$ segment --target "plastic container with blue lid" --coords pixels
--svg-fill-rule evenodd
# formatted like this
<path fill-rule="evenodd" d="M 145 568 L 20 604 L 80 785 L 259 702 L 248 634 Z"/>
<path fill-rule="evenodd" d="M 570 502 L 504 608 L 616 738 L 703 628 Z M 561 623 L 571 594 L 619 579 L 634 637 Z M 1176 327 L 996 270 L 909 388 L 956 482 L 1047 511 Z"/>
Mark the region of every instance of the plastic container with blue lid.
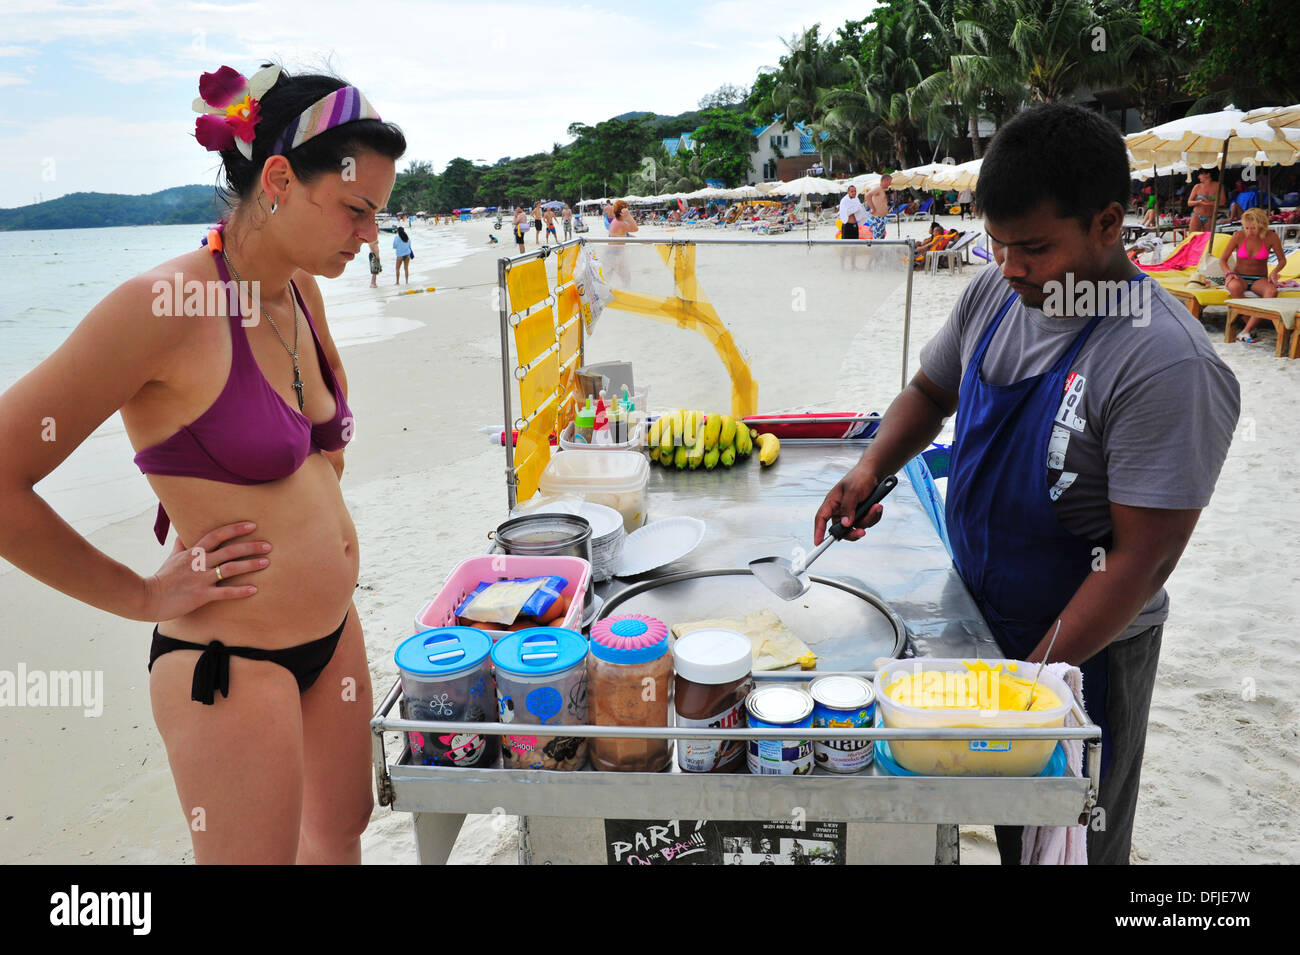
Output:
<path fill-rule="evenodd" d="M 444 627 L 424 631 L 405 640 L 393 655 L 401 674 L 403 697 L 400 710 L 403 718 L 426 721 L 484 722 L 491 718 L 495 697 L 495 686 L 488 664 L 491 647 L 491 638 L 480 630 L 464 627 Z M 498 737 L 475 734 L 442 734 L 411 731 L 407 736 L 413 763 L 427 765 L 482 766 L 495 762 L 499 744 Z"/>
<path fill-rule="evenodd" d="M 541 627 L 520 631 L 503 638 L 492 648 L 491 658 L 496 670 L 498 721 L 561 726 L 586 724 L 588 718 L 587 671 L 588 641 L 579 634 L 563 628 Z M 580 770 L 587 761 L 588 744 L 585 737 L 548 737 L 511 734 L 502 738 L 503 767 L 521 769 Z"/>
<path fill-rule="evenodd" d="M 674 661 L 668 651 L 667 625 L 655 618 L 634 613 L 600 620 L 591 628 L 591 655 L 588 660 L 591 723 L 598 725 L 667 727 Z M 591 740 L 592 767 L 605 771 L 632 772 L 659 772 L 669 765 L 671 754 L 668 740 L 601 738 Z"/>

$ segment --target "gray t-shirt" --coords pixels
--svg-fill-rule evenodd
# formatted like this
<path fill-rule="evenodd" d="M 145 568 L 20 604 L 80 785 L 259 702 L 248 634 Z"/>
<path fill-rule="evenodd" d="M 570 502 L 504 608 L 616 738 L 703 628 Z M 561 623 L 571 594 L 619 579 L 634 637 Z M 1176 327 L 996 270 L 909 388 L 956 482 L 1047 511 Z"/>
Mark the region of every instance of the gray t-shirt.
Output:
<path fill-rule="evenodd" d="M 1237 379 L 1212 348 L 1203 327 L 1157 283 L 1150 279 L 1128 285 L 1127 301 L 1113 297 L 1104 317 L 1088 338 L 1070 369 L 1044 463 L 1056 514 L 1065 530 L 1104 546 L 1113 534 L 1109 503 L 1148 508 L 1201 509 L 1208 504 L 1235 430 L 1241 404 Z M 1088 322 L 1088 317 L 1050 317 L 1016 299 L 994 335 L 984 360 L 983 377 L 990 384 L 1005 385 L 1048 371 Z M 1011 292 L 997 267 L 984 268 L 961 295 L 943 329 L 922 349 L 920 361 L 923 372 L 942 388 L 959 392 L 962 378 L 982 336 Z M 1121 640 L 1165 621 L 1169 599 L 1163 588 L 1122 634 Z"/>

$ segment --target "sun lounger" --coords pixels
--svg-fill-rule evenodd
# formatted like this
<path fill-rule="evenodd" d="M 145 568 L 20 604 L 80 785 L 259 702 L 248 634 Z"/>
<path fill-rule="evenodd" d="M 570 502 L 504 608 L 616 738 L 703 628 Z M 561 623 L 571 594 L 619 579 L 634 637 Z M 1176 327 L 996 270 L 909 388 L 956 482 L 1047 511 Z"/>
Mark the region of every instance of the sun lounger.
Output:
<path fill-rule="evenodd" d="M 899 217 L 900 221 L 918 221 L 928 216 L 935 200 L 931 197 L 923 201 L 917 212 L 911 214 L 901 213 Z"/>
<path fill-rule="evenodd" d="M 1297 310 L 1300 311 L 1300 298 L 1273 298 L 1269 299 L 1227 299 L 1228 315 L 1225 324 L 1225 342 L 1235 342 L 1233 328 L 1237 321 L 1245 322 L 1248 317 L 1259 316 L 1273 324 L 1277 332 L 1276 357 L 1282 357 L 1286 352 L 1285 346 L 1287 334 L 1295 328 Z M 1289 358 L 1296 359 L 1300 354 L 1300 335 L 1293 334 Z"/>
<path fill-rule="evenodd" d="M 945 248 L 931 251 L 926 253 L 926 267 L 928 273 L 936 273 L 942 263 L 946 263 L 952 274 L 959 270 L 969 261 L 967 254 L 980 234 L 974 231 L 969 231 L 959 237 L 953 245 Z"/>

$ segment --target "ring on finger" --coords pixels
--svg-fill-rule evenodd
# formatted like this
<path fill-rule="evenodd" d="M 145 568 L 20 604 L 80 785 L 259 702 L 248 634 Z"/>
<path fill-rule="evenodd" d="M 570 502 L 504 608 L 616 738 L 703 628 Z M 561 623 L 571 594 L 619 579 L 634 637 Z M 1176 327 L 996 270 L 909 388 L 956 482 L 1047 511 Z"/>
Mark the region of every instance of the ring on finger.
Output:
<path fill-rule="evenodd" d="M 223 579 L 220 566 L 214 567 L 218 582 L 222 581 Z"/>

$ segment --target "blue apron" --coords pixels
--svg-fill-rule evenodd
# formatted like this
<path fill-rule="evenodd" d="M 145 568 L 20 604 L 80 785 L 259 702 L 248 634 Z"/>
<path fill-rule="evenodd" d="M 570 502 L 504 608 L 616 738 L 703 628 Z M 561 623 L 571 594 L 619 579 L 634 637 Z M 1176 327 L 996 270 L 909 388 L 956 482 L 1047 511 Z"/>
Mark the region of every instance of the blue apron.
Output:
<path fill-rule="evenodd" d="M 981 372 L 987 348 L 1017 295 L 1012 293 L 982 336 L 961 382 L 945 509 L 954 562 L 1006 657 L 1023 660 L 1052 628 L 1069 601 L 1091 572 L 1096 543 L 1071 534 L 1057 519 L 1047 483 L 1047 454 L 1051 432 L 1063 395 L 1069 369 L 1102 315 L 1094 317 L 1046 373 L 1003 386 L 986 384 Z M 1081 666 L 1088 716 L 1103 730 L 1102 773 L 1109 768 L 1112 743 L 1106 715 L 1108 653 L 1104 648 Z"/>

